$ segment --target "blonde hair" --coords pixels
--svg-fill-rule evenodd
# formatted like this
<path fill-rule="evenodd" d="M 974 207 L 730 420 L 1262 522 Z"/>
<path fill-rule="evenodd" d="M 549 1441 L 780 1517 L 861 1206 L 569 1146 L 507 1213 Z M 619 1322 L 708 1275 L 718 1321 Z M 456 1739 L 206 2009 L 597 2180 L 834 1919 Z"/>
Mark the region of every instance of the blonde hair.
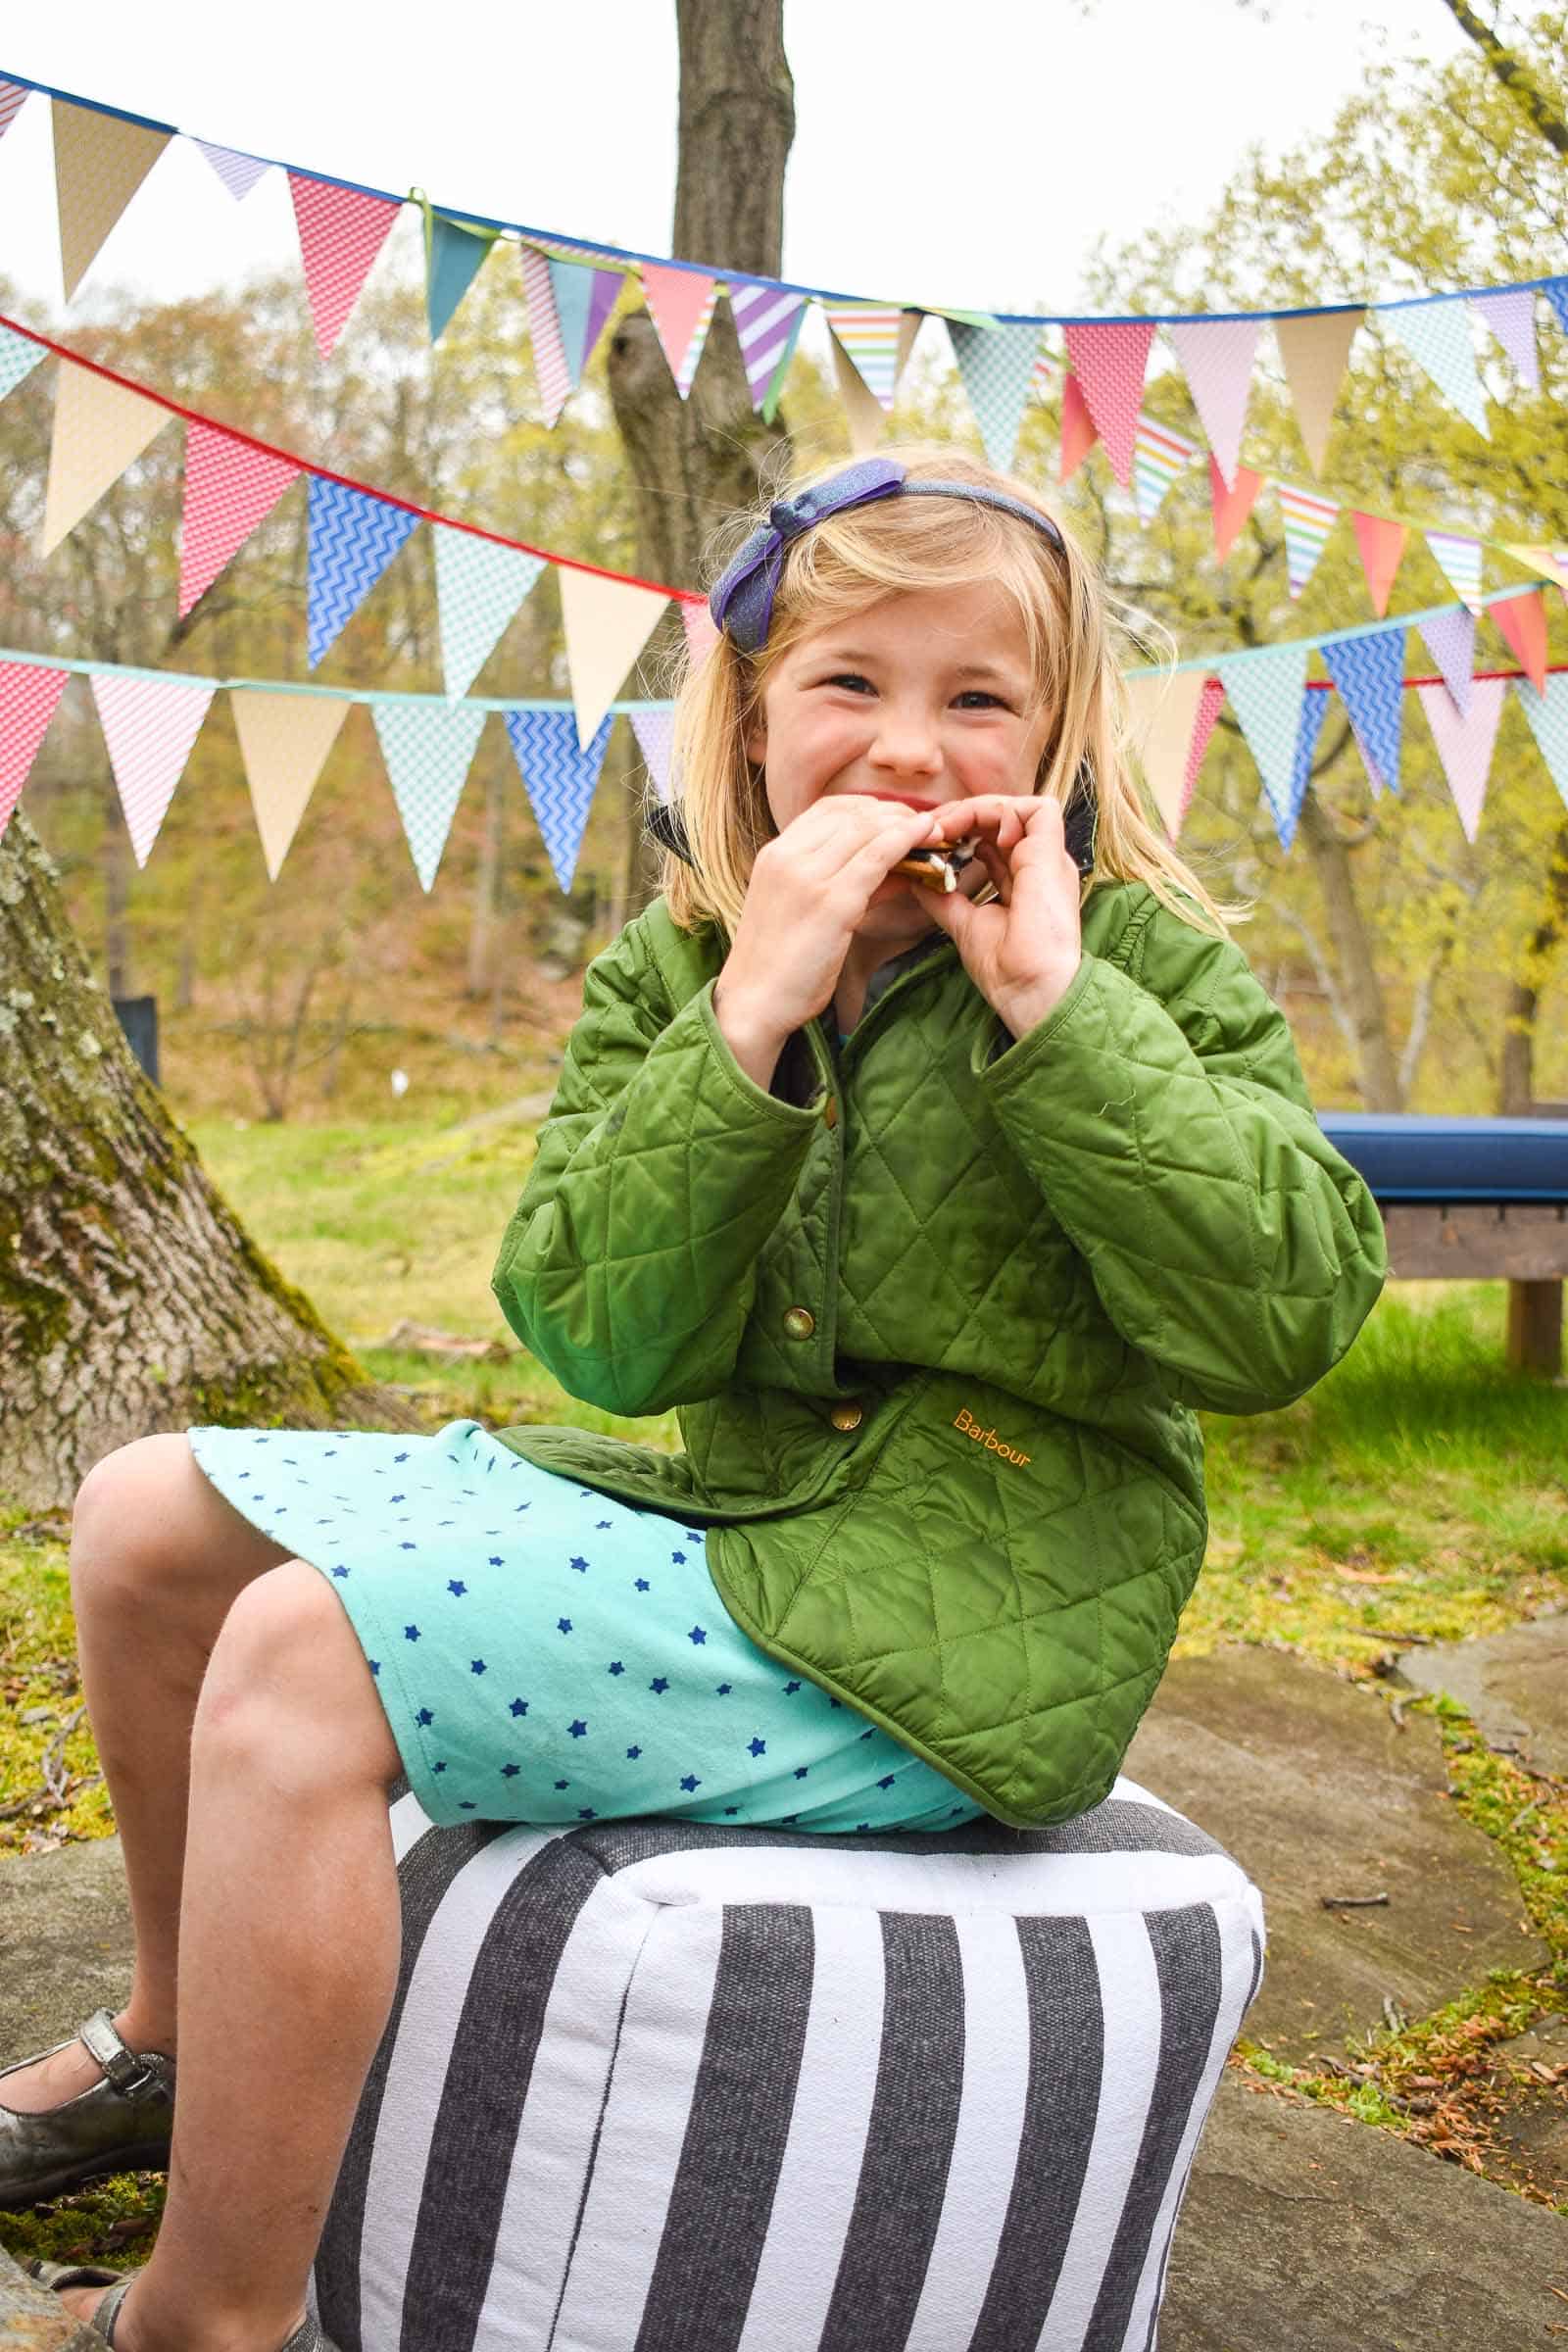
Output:
<path fill-rule="evenodd" d="M 709 920 L 734 935 L 758 851 L 776 833 L 761 773 L 745 750 L 769 674 L 799 638 L 900 593 L 993 583 L 1012 600 L 1025 632 L 1038 707 L 1054 716 L 1034 789 L 1065 804 L 1082 769 L 1093 777 L 1099 809 L 1093 880 L 1140 881 L 1188 923 L 1224 938 L 1239 909 L 1219 906 L 1147 815 L 1128 756 L 1129 721 L 1117 658 L 1126 640 L 1147 649 L 1149 623 L 1136 630 L 1067 528 L 1029 485 L 945 446 L 913 445 L 887 451 L 911 476 L 962 480 L 1004 492 L 1045 514 L 1062 535 L 1060 550 L 1031 524 L 992 508 L 958 499 L 887 497 L 836 514 L 796 538 L 786 550 L 766 642 L 754 656 L 741 652 L 727 635 L 682 679 L 675 712 L 673 765 L 691 862 L 666 852 L 661 883 L 673 920 L 688 931 Z M 716 568 L 766 516 L 766 505 L 727 525 Z M 837 466 L 808 478 L 829 479 Z"/>

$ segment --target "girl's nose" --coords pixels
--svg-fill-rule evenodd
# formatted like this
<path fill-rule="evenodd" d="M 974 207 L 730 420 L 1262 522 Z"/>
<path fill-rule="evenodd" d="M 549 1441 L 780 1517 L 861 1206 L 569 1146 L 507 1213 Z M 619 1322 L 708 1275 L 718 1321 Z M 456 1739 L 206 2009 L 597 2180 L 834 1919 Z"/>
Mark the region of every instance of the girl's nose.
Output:
<path fill-rule="evenodd" d="M 876 733 L 868 752 L 869 764 L 886 772 L 908 776 L 934 776 L 942 771 L 943 758 L 937 729 L 921 714 L 895 710 L 884 706 Z"/>

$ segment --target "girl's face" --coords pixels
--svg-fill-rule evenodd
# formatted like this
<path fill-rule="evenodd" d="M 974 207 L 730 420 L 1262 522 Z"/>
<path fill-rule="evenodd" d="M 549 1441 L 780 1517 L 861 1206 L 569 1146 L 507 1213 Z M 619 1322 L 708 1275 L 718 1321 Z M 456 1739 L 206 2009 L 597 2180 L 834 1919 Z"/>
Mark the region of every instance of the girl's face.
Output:
<path fill-rule="evenodd" d="M 1033 793 L 1051 715 L 1035 709 L 1027 640 L 1012 600 L 989 582 L 972 586 L 894 593 L 846 619 L 801 636 L 771 671 L 745 750 L 764 769 L 767 801 L 779 830 L 827 794 L 864 793 L 933 807 L 985 794 Z M 882 939 L 915 936 L 932 922 L 918 887 L 897 877 L 878 887 L 860 933 Z M 972 890 L 986 879 L 977 862 L 964 877 Z"/>

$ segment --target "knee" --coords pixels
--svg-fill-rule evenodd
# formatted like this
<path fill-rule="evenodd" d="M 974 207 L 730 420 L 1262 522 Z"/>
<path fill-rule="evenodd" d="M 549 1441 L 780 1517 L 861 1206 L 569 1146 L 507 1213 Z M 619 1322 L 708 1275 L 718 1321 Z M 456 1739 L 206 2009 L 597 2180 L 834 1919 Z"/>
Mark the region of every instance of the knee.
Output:
<path fill-rule="evenodd" d="M 369 1778 L 383 1785 L 401 1772 L 401 1762 L 360 1643 L 340 1603 L 318 1570 L 302 1560 L 290 1560 L 257 1577 L 237 1595 L 220 1631 L 204 1680 L 193 1731 L 193 1752 L 260 1774 L 265 1786 L 282 1795 L 308 1793 L 319 1800 L 323 1786 Z"/>
<path fill-rule="evenodd" d="M 79 1609 L 84 1598 L 139 1601 L 178 1556 L 177 1530 L 192 1479 L 200 1477 L 183 1435 L 155 1435 L 135 1441 L 106 1455 L 89 1470 L 77 1492 L 73 1513 L 71 1567 L 73 1590 Z"/>

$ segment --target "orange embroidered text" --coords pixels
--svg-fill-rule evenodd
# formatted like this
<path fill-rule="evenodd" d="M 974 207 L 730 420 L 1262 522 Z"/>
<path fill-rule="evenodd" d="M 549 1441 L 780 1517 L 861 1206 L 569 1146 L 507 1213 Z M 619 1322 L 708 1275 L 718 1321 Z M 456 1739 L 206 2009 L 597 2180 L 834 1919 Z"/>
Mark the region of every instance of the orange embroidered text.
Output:
<path fill-rule="evenodd" d="M 982 1428 L 972 1417 L 966 1408 L 961 1408 L 952 1424 L 987 1449 L 1020 1466 L 1029 1463 L 1031 1457 L 1026 1453 L 1013 1449 L 998 1438 L 994 1428 Z"/>

